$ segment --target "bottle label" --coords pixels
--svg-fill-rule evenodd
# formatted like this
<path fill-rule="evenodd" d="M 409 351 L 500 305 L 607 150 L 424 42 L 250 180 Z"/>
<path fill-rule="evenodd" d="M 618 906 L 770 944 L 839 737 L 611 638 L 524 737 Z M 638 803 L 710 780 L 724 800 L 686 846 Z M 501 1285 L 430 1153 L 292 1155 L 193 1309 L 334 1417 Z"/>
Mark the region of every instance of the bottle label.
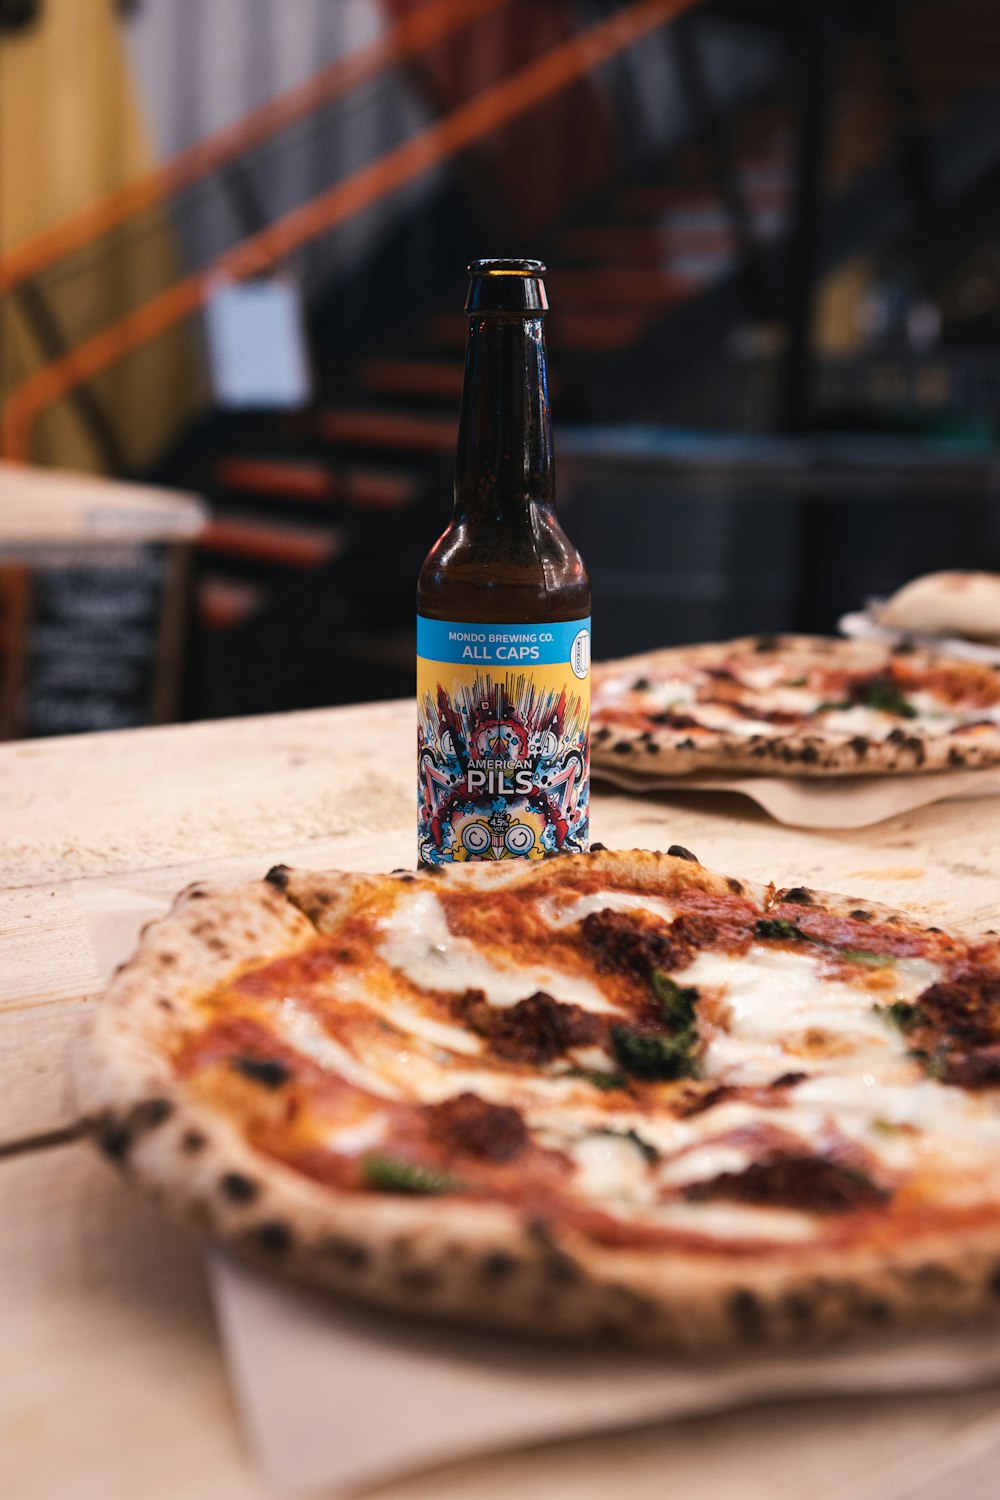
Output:
<path fill-rule="evenodd" d="M 417 645 L 419 853 L 424 864 L 521 858 L 532 859 L 587 849 L 589 792 L 590 618 L 538 625 L 488 625 L 417 618 Z"/>

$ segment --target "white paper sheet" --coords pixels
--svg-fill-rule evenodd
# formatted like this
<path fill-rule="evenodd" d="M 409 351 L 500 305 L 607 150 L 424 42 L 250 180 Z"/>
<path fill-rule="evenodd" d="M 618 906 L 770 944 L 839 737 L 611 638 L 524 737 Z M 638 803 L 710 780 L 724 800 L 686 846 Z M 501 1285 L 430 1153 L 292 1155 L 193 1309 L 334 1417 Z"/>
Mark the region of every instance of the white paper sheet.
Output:
<path fill-rule="evenodd" d="M 852 829 L 868 827 L 905 812 L 946 800 L 969 800 L 1000 796 L 1000 768 L 897 776 L 818 778 L 729 777 L 723 774 L 673 778 L 642 775 L 602 765 L 591 770 L 595 781 L 602 780 L 628 791 L 646 795 L 663 791 L 699 793 L 732 792 L 752 799 L 779 823 L 809 829 Z"/>
<path fill-rule="evenodd" d="M 442 1462 L 545 1440 L 710 1412 L 780 1397 L 932 1390 L 972 1386 L 1000 1378 L 1000 1340 L 995 1329 L 830 1354 L 705 1365 L 642 1354 L 538 1343 L 419 1322 L 283 1286 L 214 1251 L 208 1258 L 210 1281 L 223 1339 L 248 1438 L 271 1482 L 285 1490 L 370 1483 Z"/>

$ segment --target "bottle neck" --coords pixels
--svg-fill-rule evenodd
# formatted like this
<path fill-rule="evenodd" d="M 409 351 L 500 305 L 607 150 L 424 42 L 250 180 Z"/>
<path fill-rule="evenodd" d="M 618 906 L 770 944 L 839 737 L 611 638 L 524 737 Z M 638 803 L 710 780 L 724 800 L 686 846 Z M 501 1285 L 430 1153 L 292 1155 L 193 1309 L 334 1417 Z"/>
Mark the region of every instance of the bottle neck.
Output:
<path fill-rule="evenodd" d="M 455 520 L 483 523 L 501 523 L 526 517 L 536 504 L 550 509 L 554 502 L 554 478 L 543 319 L 538 316 L 474 317 L 470 318 L 459 431 L 455 483 Z"/>

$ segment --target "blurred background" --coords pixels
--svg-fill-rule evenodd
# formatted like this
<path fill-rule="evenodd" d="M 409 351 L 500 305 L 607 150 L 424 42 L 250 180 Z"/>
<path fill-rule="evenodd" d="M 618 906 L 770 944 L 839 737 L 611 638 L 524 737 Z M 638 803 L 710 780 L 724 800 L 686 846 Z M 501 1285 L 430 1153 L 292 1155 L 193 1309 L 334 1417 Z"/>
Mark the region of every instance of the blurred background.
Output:
<path fill-rule="evenodd" d="M 413 690 L 413 594 L 421 557 L 448 520 L 464 339 L 465 264 L 476 255 L 538 255 L 549 267 L 549 345 L 561 514 L 592 570 L 597 655 L 751 631 L 834 630 L 839 615 L 933 567 L 1000 567 L 1000 5 L 992 0 L 38 0 L 0 0 L 0 736 L 49 734 L 407 695 Z"/>

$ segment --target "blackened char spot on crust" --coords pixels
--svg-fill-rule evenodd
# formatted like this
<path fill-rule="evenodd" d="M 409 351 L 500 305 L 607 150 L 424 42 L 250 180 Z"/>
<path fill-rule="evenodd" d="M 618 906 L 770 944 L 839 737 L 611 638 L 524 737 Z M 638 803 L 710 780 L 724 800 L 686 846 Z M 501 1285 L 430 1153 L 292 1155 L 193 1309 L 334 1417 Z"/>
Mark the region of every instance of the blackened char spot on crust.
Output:
<path fill-rule="evenodd" d="M 813 1321 L 816 1309 L 816 1300 L 801 1292 L 794 1291 L 785 1295 L 780 1302 L 782 1310 L 791 1322 L 800 1330 L 806 1330 Z"/>
<path fill-rule="evenodd" d="M 690 1185 L 684 1192 L 686 1199 L 696 1202 L 722 1200 L 769 1207 L 781 1207 L 816 1213 L 838 1213 L 883 1204 L 890 1194 L 863 1171 L 822 1157 L 776 1151 L 767 1159 L 753 1163 L 739 1172 L 725 1172 L 707 1181 Z"/>
<path fill-rule="evenodd" d="M 489 1253 L 484 1257 L 480 1269 L 484 1280 L 495 1282 L 508 1279 L 518 1267 L 518 1260 L 508 1252 L 503 1250 L 497 1250 Z"/>
<path fill-rule="evenodd" d="M 143 1102 L 135 1106 L 131 1114 L 131 1122 L 134 1130 L 143 1131 L 157 1127 L 169 1118 L 174 1113 L 174 1105 L 169 1099 L 158 1097 Z"/>
<path fill-rule="evenodd" d="M 471 1092 L 465 1092 L 424 1109 L 425 1118 L 431 1137 L 449 1150 L 496 1162 L 510 1161 L 521 1155 L 529 1144 L 529 1133 L 520 1111 L 510 1106 L 492 1103 Z"/>
<path fill-rule="evenodd" d="M 322 1254 L 335 1261 L 346 1270 L 360 1271 L 369 1265 L 371 1255 L 369 1249 L 364 1243 L 344 1236 L 332 1235 L 325 1238 L 319 1247 Z"/>
<path fill-rule="evenodd" d="M 223 1174 L 219 1182 L 220 1191 L 226 1196 L 235 1202 L 242 1203 L 248 1203 L 252 1201 L 259 1195 L 259 1185 L 245 1174 L 233 1171 Z"/>
<path fill-rule="evenodd" d="M 291 1249 L 293 1238 L 290 1227 L 282 1220 L 269 1220 L 259 1225 L 253 1232 L 251 1237 L 254 1244 L 267 1254 L 277 1256 L 285 1254 Z"/>
<path fill-rule="evenodd" d="M 649 715 L 649 722 L 658 726 L 677 730 L 688 729 L 698 729 L 703 727 L 696 719 L 689 715 L 672 712 L 668 710 L 663 710 Z"/>
<path fill-rule="evenodd" d="M 98 1123 L 96 1134 L 101 1149 L 112 1160 L 123 1161 L 137 1138 L 161 1125 L 173 1114 L 174 1106 L 170 1100 L 159 1096 L 136 1104 L 123 1118 L 106 1117 Z"/>
<path fill-rule="evenodd" d="M 502 1059 L 540 1065 L 550 1062 L 572 1047 L 588 1045 L 601 1040 L 602 1026 L 598 1017 L 577 1005 L 560 1002 L 544 991 L 538 991 L 510 1007 L 496 1007 L 489 1004 L 482 990 L 468 990 L 457 1001 L 460 1017 L 478 1034 L 484 1036 L 492 1052 Z"/>
<path fill-rule="evenodd" d="M 289 1068 L 283 1063 L 275 1059 L 261 1058 L 250 1056 L 241 1056 L 233 1059 L 232 1067 L 248 1079 L 274 1091 L 283 1085 L 291 1077 Z"/>
<path fill-rule="evenodd" d="M 206 1137 L 199 1131 L 191 1129 L 185 1132 L 181 1140 L 181 1148 L 185 1153 L 195 1154 L 203 1149 L 207 1142 Z"/>
<path fill-rule="evenodd" d="M 608 846 L 600 842 L 595 842 L 590 845 L 589 853 L 593 853 L 604 852 Z"/>
<path fill-rule="evenodd" d="M 264 877 L 265 881 L 281 892 L 286 891 L 292 873 L 291 868 L 286 865 L 280 864 L 272 867 Z"/>
<path fill-rule="evenodd" d="M 677 941 L 668 933 L 643 926 L 627 915 L 610 909 L 589 913 L 580 924 L 584 943 L 593 955 L 598 973 L 624 975 L 646 980 L 654 968 L 670 970 L 680 967 L 691 959 L 690 947 L 683 940 Z"/>
<path fill-rule="evenodd" d="M 633 751 L 634 747 L 632 743 L 627 741 L 618 741 L 612 747 L 612 752 L 619 755 L 629 754 Z"/>
<path fill-rule="evenodd" d="M 805 905 L 811 905 L 815 904 L 812 893 L 806 887 L 794 887 L 783 894 L 782 900 L 789 903 Z"/>
<path fill-rule="evenodd" d="M 862 922 L 868 922 L 872 920 L 872 913 L 864 909 L 859 908 L 851 911 L 849 914 L 852 919 Z"/>
<path fill-rule="evenodd" d="M 754 1343 L 760 1340 L 764 1331 L 764 1321 L 760 1301 L 754 1293 L 746 1289 L 737 1289 L 728 1298 L 728 1312 L 740 1336 L 745 1342 Z"/>
<path fill-rule="evenodd" d="M 113 1121 L 105 1124 L 99 1130 L 97 1139 L 101 1149 L 108 1158 L 114 1161 L 123 1161 L 131 1144 L 131 1137 L 127 1125 L 122 1122 Z"/>
<path fill-rule="evenodd" d="M 744 887 L 741 881 L 733 877 L 726 877 L 727 886 L 733 895 L 742 896 L 744 893 Z"/>
<path fill-rule="evenodd" d="M 893 1320 L 893 1314 L 889 1304 L 880 1298 L 872 1296 L 865 1296 L 855 1293 L 852 1299 L 852 1310 L 859 1319 L 877 1328 L 886 1328 Z"/>
<path fill-rule="evenodd" d="M 669 846 L 666 854 L 670 857 L 682 859 L 699 865 L 701 863 L 695 855 L 684 847 L 677 844 Z"/>
<path fill-rule="evenodd" d="M 440 1275 L 438 1271 L 430 1267 L 424 1266 L 412 1266 L 403 1268 L 396 1273 L 395 1279 L 400 1286 L 409 1291 L 416 1293 L 430 1292 L 440 1285 Z"/>
<path fill-rule="evenodd" d="M 793 1072 L 785 1073 L 774 1079 L 769 1086 L 778 1089 L 785 1089 L 790 1088 L 807 1079 L 808 1075 L 804 1072 Z"/>
<path fill-rule="evenodd" d="M 527 1236 L 542 1249 L 545 1270 L 550 1280 L 558 1285 L 569 1285 L 580 1280 L 582 1274 L 579 1264 L 554 1241 L 549 1225 L 538 1219 L 527 1226 Z"/>
<path fill-rule="evenodd" d="M 868 752 L 870 741 L 864 736 L 859 735 L 852 738 L 849 742 L 849 746 L 859 759 L 863 759 Z"/>

